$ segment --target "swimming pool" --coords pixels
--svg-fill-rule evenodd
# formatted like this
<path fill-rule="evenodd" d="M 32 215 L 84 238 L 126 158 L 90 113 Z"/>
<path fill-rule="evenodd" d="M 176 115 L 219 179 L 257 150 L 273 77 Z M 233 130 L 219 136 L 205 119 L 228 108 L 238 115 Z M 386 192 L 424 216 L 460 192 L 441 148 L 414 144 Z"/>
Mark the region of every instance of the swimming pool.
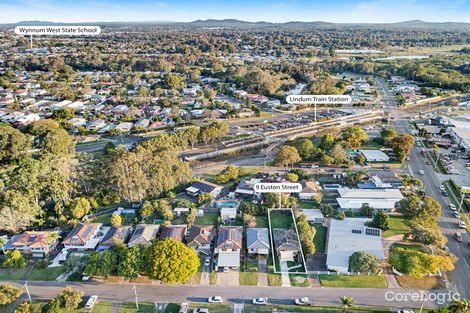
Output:
<path fill-rule="evenodd" d="M 234 201 L 221 201 L 219 202 L 214 202 L 214 204 L 213 204 L 215 208 L 224 207 L 238 207 L 238 202 Z"/>

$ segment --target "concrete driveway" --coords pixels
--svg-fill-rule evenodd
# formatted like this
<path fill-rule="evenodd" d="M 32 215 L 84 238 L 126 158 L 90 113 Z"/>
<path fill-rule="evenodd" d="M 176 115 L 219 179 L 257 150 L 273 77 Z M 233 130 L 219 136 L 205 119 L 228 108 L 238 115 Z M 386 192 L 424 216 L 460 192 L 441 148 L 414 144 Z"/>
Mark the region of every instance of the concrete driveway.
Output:
<path fill-rule="evenodd" d="M 230 286 L 239 286 L 239 270 L 236 270 L 230 269 L 229 272 L 218 272 L 217 275 L 217 285 Z"/>

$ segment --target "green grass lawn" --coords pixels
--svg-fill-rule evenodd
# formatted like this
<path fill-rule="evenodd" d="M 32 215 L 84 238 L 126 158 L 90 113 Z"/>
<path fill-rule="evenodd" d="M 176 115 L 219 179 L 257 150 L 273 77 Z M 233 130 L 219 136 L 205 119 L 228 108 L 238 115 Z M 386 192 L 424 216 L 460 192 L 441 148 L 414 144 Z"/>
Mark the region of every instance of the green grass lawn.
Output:
<path fill-rule="evenodd" d="M 100 216 L 99 216 L 93 219 L 91 222 L 96 223 L 101 223 L 107 226 L 111 225 L 111 214 L 105 214 Z"/>
<path fill-rule="evenodd" d="M 268 285 L 271 286 L 280 286 L 282 285 L 282 281 L 281 276 L 280 274 L 270 273 L 267 274 L 268 281 Z"/>
<path fill-rule="evenodd" d="M 256 216 L 256 227 L 259 228 L 267 228 L 269 227 L 268 222 L 267 216 Z"/>
<path fill-rule="evenodd" d="M 182 214 L 179 216 L 175 216 L 173 220 L 172 219 L 172 224 L 175 225 L 180 225 L 187 224 L 187 216 L 186 214 Z"/>
<path fill-rule="evenodd" d="M 302 209 L 313 209 L 315 207 L 314 203 L 310 202 L 298 202 L 297 207 L 297 208 Z"/>
<path fill-rule="evenodd" d="M 38 268 L 34 268 L 28 271 L 27 268 L 17 269 L 0 269 L 0 280 L 20 280 L 24 279 L 33 280 L 43 280 L 48 281 L 55 280 L 59 275 L 63 273 L 63 267 L 58 267 L 56 268 L 48 268 L 42 269 Z"/>
<path fill-rule="evenodd" d="M 298 287 L 309 287 L 310 285 L 309 278 L 308 280 L 308 275 L 295 275 L 291 274 L 289 275 L 291 286 Z"/>
<path fill-rule="evenodd" d="M 274 228 L 283 228 L 290 229 L 294 228 L 294 223 L 291 212 L 290 210 L 285 210 L 281 211 L 277 210 L 274 210 L 270 212 L 270 217 L 271 227 Z"/>
<path fill-rule="evenodd" d="M 428 290 L 432 289 L 445 288 L 445 285 L 439 277 L 424 277 L 419 279 L 408 276 L 402 275 L 404 276 L 398 276 L 396 277 L 398 282 L 402 288 L 413 289 L 424 289 Z"/>
<path fill-rule="evenodd" d="M 392 236 L 406 233 L 410 228 L 406 225 L 404 224 L 405 220 L 402 216 L 398 215 L 389 215 L 390 219 L 388 220 L 390 221 L 389 225 L 389 229 L 383 232 L 382 234 L 384 238 L 386 238 Z"/>
<path fill-rule="evenodd" d="M 94 307 L 92 311 L 94 313 L 108 313 L 111 309 L 111 302 L 105 301 L 99 301 Z"/>
<path fill-rule="evenodd" d="M 191 312 L 196 308 L 207 308 L 209 309 L 211 313 L 229 313 L 233 312 L 231 306 L 226 304 L 213 304 L 202 303 L 198 304 L 190 304 L 190 310 L 187 312 Z"/>
<path fill-rule="evenodd" d="M 217 272 L 213 271 L 210 274 L 209 280 L 210 284 L 211 285 L 215 285 L 217 282 Z"/>
<path fill-rule="evenodd" d="M 327 232 L 327 228 L 319 224 L 315 224 L 314 227 L 316 231 L 316 233 L 314 239 L 314 243 L 316 248 L 316 252 L 321 253 L 325 253 L 325 249 Z"/>
<path fill-rule="evenodd" d="M 204 213 L 204 216 L 200 217 L 196 217 L 194 225 L 204 226 L 211 225 L 215 225 L 217 224 L 218 216 L 219 216 L 218 213 Z"/>
<path fill-rule="evenodd" d="M 50 281 L 54 280 L 64 272 L 63 267 L 54 267 L 56 268 L 35 269 L 32 270 L 27 273 L 27 279 L 32 280 L 39 280 Z"/>
<path fill-rule="evenodd" d="M 239 275 L 239 281 L 240 285 L 257 286 L 258 284 L 258 272 L 240 272 Z"/>
<path fill-rule="evenodd" d="M 386 288 L 387 284 L 385 278 L 382 276 L 367 276 L 363 275 L 359 276 L 335 275 L 329 275 L 321 274 L 319 276 L 320 282 L 323 287 L 330 287 L 353 288 Z"/>
<path fill-rule="evenodd" d="M 139 309 L 137 310 L 134 302 L 127 302 L 122 304 L 121 303 L 120 309 L 119 307 L 118 313 L 154 313 L 155 311 L 155 307 L 153 303 L 139 303 Z"/>
<path fill-rule="evenodd" d="M 419 251 L 417 252 L 422 252 L 426 253 L 426 252 L 421 245 L 414 243 L 410 244 L 398 243 L 394 243 L 392 247 L 393 248 L 403 248 L 408 250 Z"/>
<path fill-rule="evenodd" d="M 178 304 L 173 303 L 169 303 L 165 309 L 164 313 L 178 313 L 180 308 L 180 305 Z"/>
<path fill-rule="evenodd" d="M 326 313 L 336 313 L 342 311 L 337 307 L 323 307 L 319 306 L 311 307 L 307 307 L 288 305 L 279 305 L 273 306 L 269 305 L 265 306 L 248 304 L 244 306 L 245 312 L 255 313 L 259 313 L 274 312 L 274 308 L 279 312 L 303 312 Z M 348 312 L 357 313 L 391 313 L 390 309 L 386 308 L 377 308 L 371 307 L 365 308 L 357 307 L 353 307 L 348 310 Z"/>
<path fill-rule="evenodd" d="M 24 276 L 26 273 L 26 268 L 22 268 L 20 269 L 0 269 L 0 280 L 21 280 Z"/>

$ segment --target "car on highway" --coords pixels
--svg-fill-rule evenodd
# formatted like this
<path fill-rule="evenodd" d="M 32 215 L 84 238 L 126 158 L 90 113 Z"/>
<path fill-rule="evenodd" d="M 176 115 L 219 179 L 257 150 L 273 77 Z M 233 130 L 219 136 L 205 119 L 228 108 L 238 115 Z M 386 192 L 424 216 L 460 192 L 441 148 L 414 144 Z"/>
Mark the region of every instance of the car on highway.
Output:
<path fill-rule="evenodd" d="M 460 219 L 460 215 L 459 212 L 455 211 L 453 213 L 454 217 Z"/>
<path fill-rule="evenodd" d="M 429 161 L 426 162 L 427 165 L 431 165 L 431 162 Z"/>
<path fill-rule="evenodd" d="M 449 204 L 449 208 L 453 211 L 457 211 L 457 209 L 455 205 L 453 204 Z"/>
<path fill-rule="evenodd" d="M 208 302 L 211 303 L 223 303 L 223 298 L 220 296 L 213 296 L 209 298 L 208 297 Z"/>
<path fill-rule="evenodd" d="M 458 223 L 458 226 L 461 228 L 465 229 L 466 227 L 466 223 L 460 220 Z"/>
<path fill-rule="evenodd" d="M 446 191 L 442 191 L 442 194 L 444 197 L 448 197 L 448 193 Z"/>
<path fill-rule="evenodd" d="M 303 298 L 298 298 L 294 301 L 296 305 L 305 306 L 309 306 L 314 304 L 314 301 L 311 299 L 307 297 L 301 297 Z"/>
<path fill-rule="evenodd" d="M 459 242 L 462 242 L 463 240 L 462 234 L 458 232 L 457 231 L 454 235 L 455 240 Z"/>
<path fill-rule="evenodd" d="M 440 185 L 440 189 L 441 191 L 445 191 L 445 186 L 444 185 Z"/>
<path fill-rule="evenodd" d="M 267 298 L 256 298 L 254 299 L 253 299 L 252 303 L 256 305 L 266 305 L 268 300 Z"/>
<path fill-rule="evenodd" d="M 193 313 L 210 313 L 210 310 L 207 308 L 195 308 L 193 311 Z"/>
<path fill-rule="evenodd" d="M 425 174 L 423 170 L 420 170 L 419 173 L 420 175 L 424 175 Z"/>
<path fill-rule="evenodd" d="M 204 264 L 205 266 L 209 266 L 210 264 L 210 259 L 211 258 L 207 257 L 206 256 Z"/>

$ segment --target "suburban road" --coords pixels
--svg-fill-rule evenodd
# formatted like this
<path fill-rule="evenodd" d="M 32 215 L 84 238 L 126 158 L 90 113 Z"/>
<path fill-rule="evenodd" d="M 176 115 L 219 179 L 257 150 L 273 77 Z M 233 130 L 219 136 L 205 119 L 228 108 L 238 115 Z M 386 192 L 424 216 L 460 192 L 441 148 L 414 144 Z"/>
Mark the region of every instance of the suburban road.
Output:
<path fill-rule="evenodd" d="M 417 290 L 395 289 L 334 288 L 270 287 L 238 286 L 192 286 L 176 285 L 172 286 L 164 285 L 136 285 L 139 302 L 168 302 L 172 303 L 191 302 L 207 303 L 207 298 L 214 295 L 223 296 L 225 303 L 250 303 L 254 297 L 268 297 L 271 304 L 293 304 L 293 299 L 301 297 L 312 297 L 318 305 L 326 305 L 335 306 L 340 305 L 340 296 L 351 295 L 355 300 L 355 305 L 362 306 L 376 306 L 394 308 L 419 308 L 424 303 L 424 307 L 429 308 L 436 307 L 435 302 L 418 300 L 412 301 L 409 295 L 409 301 L 398 301 L 400 296 L 394 297 L 394 293 L 404 294 L 419 293 Z M 101 300 L 131 302 L 135 300 L 134 290 L 132 284 L 101 284 L 89 282 L 85 283 L 67 282 L 51 282 L 29 281 L 28 288 L 33 299 L 51 299 L 62 289 L 66 286 L 71 286 L 85 292 L 85 296 L 98 295 Z M 21 287 L 24 282 L 13 282 L 12 284 Z M 393 301 L 387 301 L 386 295 L 388 291 L 387 298 Z M 444 289 L 441 293 L 448 293 Z"/>
<path fill-rule="evenodd" d="M 450 200 L 442 195 L 440 188 L 441 182 L 431 166 L 426 164 L 427 159 L 422 157 L 419 152 L 420 148 L 414 146 L 411 152 L 407 170 L 410 175 L 419 179 L 423 182 L 425 190 L 425 194 L 432 197 L 442 205 L 442 215 L 438 222 L 444 235 L 448 238 L 447 246 L 452 254 L 458 257 L 458 261 L 455 265 L 455 270 L 451 273 L 446 275 L 450 278 L 449 289 L 460 292 L 461 297 L 470 298 L 470 250 L 467 243 L 470 238 L 466 232 L 458 228 L 457 221 L 453 216 L 449 206 Z M 409 119 L 399 117 L 394 97 L 382 79 L 376 79 L 382 99 L 383 104 L 387 107 L 393 120 L 392 124 L 398 134 L 411 133 L 409 126 Z M 459 243 L 453 237 L 457 230 L 464 234 L 464 242 Z M 422 170 L 424 175 L 419 174 Z"/>

